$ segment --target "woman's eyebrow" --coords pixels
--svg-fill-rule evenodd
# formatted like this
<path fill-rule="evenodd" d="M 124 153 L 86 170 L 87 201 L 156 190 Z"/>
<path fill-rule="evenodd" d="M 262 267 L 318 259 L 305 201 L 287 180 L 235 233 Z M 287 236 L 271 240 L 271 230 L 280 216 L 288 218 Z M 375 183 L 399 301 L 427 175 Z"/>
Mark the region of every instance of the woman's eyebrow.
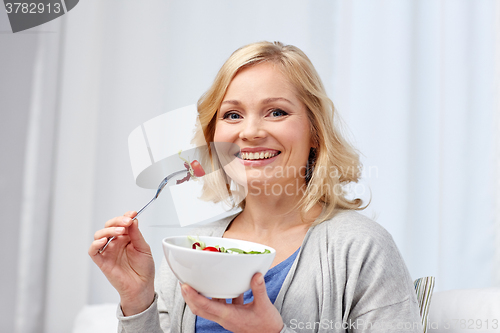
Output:
<path fill-rule="evenodd" d="M 272 98 L 267 98 L 262 101 L 262 104 L 269 104 L 278 101 L 283 101 L 295 106 L 295 104 L 289 100 L 285 98 L 281 97 L 270 97 Z M 226 100 L 222 102 L 221 105 L 226 104 L 237 105 L 241 105 L 241 102 L 237 100 Z"/>
<path fill-rule="evenodd" d="M 225 104 L 240 105 L 241 103 L 237 100 L 225 100 L 227 101 L 223 101 L 221 104 L 221 105 Z"/>
<path fill-rule="evenodd" d="M 277 101 L 283 101 L 288 103 L 294 106 L 296 105 L 289 100 L 285 98 L 281 97 L 275 97 L 271 98 L 263 99 L 262 104 L 268 104 Z"/>

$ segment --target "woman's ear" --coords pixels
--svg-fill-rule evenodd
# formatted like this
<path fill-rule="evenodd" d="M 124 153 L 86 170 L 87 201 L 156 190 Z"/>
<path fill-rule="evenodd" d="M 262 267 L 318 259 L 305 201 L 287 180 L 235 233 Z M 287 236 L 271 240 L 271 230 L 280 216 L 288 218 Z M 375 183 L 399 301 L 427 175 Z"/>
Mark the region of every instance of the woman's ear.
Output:
<path fill-rule="evenodd" d="M 319 144 L 317 140 L 317 138 L 312 137 L 311 140 L 310 146 L 311 144 L 311 149 L 315 149 L 319 148 Z"/>
<path fill-rule="evenodd" d="M 309 155 L 306 166 L 306 171 L 305 178 L 306 182 L 309 182 L 311 178 L 315 167 L 317 156 L 317 149 L 313 147 L 311 147 L 310 150 Z"/>

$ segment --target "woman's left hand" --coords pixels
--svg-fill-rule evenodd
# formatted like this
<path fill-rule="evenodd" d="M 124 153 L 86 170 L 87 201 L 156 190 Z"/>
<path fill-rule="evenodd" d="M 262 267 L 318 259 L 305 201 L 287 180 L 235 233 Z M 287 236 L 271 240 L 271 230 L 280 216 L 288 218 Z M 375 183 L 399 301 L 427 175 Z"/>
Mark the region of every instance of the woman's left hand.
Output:
<path fill-rule="evenodd" d="M 217 322 L 226 329 L 230 331 L 239 333 L 262 332 L 279 333 L 284 326 L 283 321 L 278 311 L 271 302 L 268 296 L 262 274 L 256 272 L 251 281 L 251 287 L 254 297 L 253 303 L 243 304 L 243 294 L 233 300 L 232 304 L 226 304 L 226 299 L 208 299 L 186 284 L 181 285 L 182 294 L 188 306 L 195 315 Z"/>

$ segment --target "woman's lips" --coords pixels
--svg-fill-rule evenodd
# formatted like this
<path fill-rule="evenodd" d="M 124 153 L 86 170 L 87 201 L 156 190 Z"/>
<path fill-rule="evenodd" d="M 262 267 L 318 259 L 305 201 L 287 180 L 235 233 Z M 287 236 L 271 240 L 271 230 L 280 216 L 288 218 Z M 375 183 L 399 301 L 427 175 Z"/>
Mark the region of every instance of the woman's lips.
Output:
<path fill-rule="evenodd" d="M 239 156 L 238 157 L 245 160 L 259 160 L 271 158 L 279 154 L 281 152 L 274 150 L 261 150 L 263 151 L 250 152 L 246 152 L 244 151 L 240 152 Z"/>
<path fill-rule="evenodd" d="M 266 165 L 273 162 L 277 158 L 281 152 L 276 150 L 261 150 L 263 151 L 249 152 L 241 151 L 237 156 L 238 160 L 245 166 L 257 167 L 261 166 Z"/>

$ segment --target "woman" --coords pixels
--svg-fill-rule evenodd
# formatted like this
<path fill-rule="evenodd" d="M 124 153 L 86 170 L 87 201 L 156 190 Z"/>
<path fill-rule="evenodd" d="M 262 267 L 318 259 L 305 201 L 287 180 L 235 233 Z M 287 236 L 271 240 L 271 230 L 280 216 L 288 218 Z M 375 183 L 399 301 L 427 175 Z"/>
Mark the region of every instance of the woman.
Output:
<path fill-rule="evenodd" d="M 258 273 L 251 280 L 251 290 L 227 304 L 225 300 L 207 299 L 185 284 L 181 286 L 165 263 L 157 277 L 156 292 L 154 286 L 154 265 L 150 249 L 139 231 L 134 211 L 110 220 L 97 233 L 88 253 L 120 294 L 119 330 L 125 332 L 214 332 L 223 328 L 235 332 L 354 332 L 358 331 L 385 332 L 389 330 L 422 332 L 416 296 L 406 267 L 390 235 L 379 225 L 356 212 L 363 205 L 360 199 L 348 200 L 342 190 L 342 185 L 358 181 L 359 157 L 334 126 L 334 109 L 313 66 L 304 53 L 297 48 L 279 43 L 260 42 L 246 46 L 234 52 L 220 70 L 212 86 L 197 104 L 205 142 L 228 142 L 238 145 L 241 151 L 237 158 L 245 167 L 244 176 L 227 174 L 248 193 L 241 205 L 242 212 L 200 229 L 199 234 L 241 239 L 265 244 L 276 249 L 276 258 L 265 277 Z M 232 194 L 226 185 L 208 185 L 203 196 L 214 201 L 227 200 Z M 110 236 L 118 236 L 102 255 L 97 252 Z"/>

